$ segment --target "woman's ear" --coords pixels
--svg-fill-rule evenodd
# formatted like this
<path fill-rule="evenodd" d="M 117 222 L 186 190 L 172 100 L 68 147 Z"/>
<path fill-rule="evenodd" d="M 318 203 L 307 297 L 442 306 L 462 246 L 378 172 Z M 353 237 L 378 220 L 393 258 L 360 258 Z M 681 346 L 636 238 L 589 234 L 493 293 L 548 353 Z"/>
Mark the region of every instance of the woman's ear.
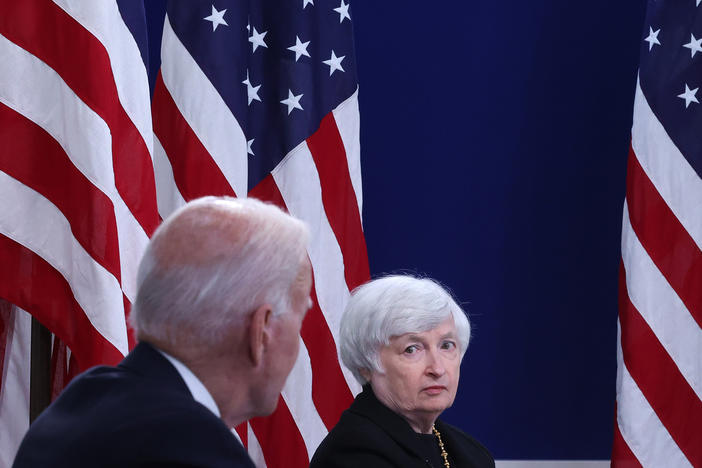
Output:
<path fill-rule="evenodd" d="M 259 366 L 262 361 L 265 350 L 271 338 L 270 329 L 270 324 L 272 316 L 272 307 L 268 304 L 263 304 L 252 313 L 249 329 L 249 356 L 254 367 Z"/>
<path fill-rule="evenodd" d="M 371 372 L 367 369 L 360 369 L 359 372 L 362 377 L 367 381 L 370 382 L 371 378 Z"/>

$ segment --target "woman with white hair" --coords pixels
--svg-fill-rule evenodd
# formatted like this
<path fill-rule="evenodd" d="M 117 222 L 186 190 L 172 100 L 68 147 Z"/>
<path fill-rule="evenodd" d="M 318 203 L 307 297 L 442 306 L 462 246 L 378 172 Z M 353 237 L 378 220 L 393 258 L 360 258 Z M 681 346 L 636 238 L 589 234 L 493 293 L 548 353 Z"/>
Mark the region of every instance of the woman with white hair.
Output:
<path fill-rule="evenodd" d="M 309 468 L 407 468 L 494 467 L 494 460 L 485 447 L 461 430 L 438 419 L 439 415 L 453 403 L 458 386 L 460 365 L 470 338 L 470 324 L 464 312 L 447 291 L 431 279 L 406 276 L 387 276 L 367 283 L 354 290 L 341 321 L 340 340 L 341 359 L 363 386 L 363 390 L 318 448 Z"/>

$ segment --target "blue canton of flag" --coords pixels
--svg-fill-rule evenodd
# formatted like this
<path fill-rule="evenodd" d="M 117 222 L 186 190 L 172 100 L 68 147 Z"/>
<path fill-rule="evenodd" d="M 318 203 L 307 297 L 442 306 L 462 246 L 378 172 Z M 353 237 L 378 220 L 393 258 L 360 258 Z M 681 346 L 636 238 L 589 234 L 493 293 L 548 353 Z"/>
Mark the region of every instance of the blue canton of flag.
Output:
<path fill-rule="evenodd" d="M 699 136 L 699 131 L 702 127 L 702 113 L 698 108 L 702 93 L 698 92 L 702 84 L 702 10 L 698 9 L 700 0 L 674 1 L 649 1 L 647 11 L 646 36 L 642 44 L 639 76 L 641 89 L 649 104 L 684 156 L 699 175 L 702 175 L 702 140 Z"/>
<path fill-rule="evenodd" d="M 323 117 L 356 91 L 357 81 L 349 4 L 318 0 L 316 5 L 311 0 L 247 2 L 229 0 L 214 2 L 182 0 L 169 2 L 168 15 L 173 29 L 193 58 L 214 86 L 242 128 L 248 145 L 248 188 L 254 187 L 296 146 L 317 130 Z"/>

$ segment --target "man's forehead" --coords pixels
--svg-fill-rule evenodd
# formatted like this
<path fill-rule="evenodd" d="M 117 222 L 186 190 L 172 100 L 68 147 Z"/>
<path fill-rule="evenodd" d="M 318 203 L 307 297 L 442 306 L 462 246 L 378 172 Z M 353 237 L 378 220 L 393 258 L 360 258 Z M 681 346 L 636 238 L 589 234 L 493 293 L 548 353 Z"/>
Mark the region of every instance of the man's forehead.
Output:
<path fill-rule="evenodd" d="M 311 284 L 313 279 L 312 272 L 312 266 L 310 261 L 308 257 L 305 257 L 303 261 L 300 269 L 298 273 L 297 280 L 305 284 Z"/>
<path fill-rule="evenodd" d="M 293 284 L 292 294 L 299 296 L 303 296 L 308 300 L 313 280 L 311 263 L 306 256 L 299 269 Z"/>

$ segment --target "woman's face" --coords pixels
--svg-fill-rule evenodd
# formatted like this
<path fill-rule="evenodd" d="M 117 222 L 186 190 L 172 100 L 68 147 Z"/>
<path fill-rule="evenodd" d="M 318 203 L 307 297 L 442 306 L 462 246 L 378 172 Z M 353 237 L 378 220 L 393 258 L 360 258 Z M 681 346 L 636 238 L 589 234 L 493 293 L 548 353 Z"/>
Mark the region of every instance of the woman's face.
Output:
<path fill-rule="evenodd" d="M 379 355 L 384 372 L 371 372 L 369 379 L 374 392 L 380 401 L 410 422 L 414 429 L 419 430 L 412 422 L 430 419 L 432 423 L 439 414 L 453 403 L 456 394 L 460 369 L 460 355 L 457 345 L 457 334 L 453 317 L 450 316 L 433 329 L 423 332 L 409 333 L 391 338 L 389 344 L 381 348 Z"/>

